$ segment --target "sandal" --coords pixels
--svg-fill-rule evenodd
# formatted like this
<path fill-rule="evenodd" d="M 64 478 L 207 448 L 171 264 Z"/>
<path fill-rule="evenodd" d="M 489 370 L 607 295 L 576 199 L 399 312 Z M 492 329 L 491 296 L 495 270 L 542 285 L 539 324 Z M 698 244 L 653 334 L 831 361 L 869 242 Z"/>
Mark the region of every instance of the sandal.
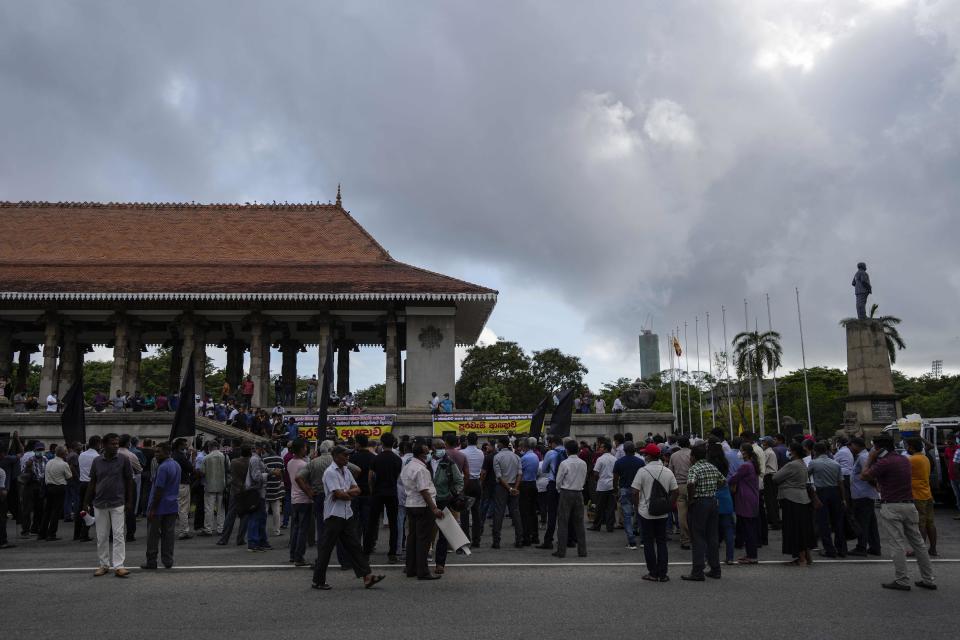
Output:
<path fill-rule="evenodd" d="M 384 579 L 386 577 L 383 575 L 372 575 L 370 580 L 364 582 L 364 588 L 368 589 L 372 587 Z"/>

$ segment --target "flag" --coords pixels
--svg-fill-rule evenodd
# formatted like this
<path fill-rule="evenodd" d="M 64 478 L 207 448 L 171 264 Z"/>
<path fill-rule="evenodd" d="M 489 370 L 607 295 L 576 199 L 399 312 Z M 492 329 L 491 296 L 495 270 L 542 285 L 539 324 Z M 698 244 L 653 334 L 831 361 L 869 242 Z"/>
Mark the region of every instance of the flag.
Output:
<path fill-rule="evenodd" d="M 332 337 L 328 337 L 328 341 L 326 359 L 320 381 L 320 395 L 319 399 L 317 431 L 318 437 L 323 439 L 327 439 L 327 433 L 328 411 L 332 388 L 334 383 L 333 370 L 333 342 Z"/>
<path fill-rule="evenodd" d="M 195 393 L 195 370 L 193 354 L 191 353 L 188 362 L 186 373 L 180 391 L 180 400 L 175 415 L 169 439 L 171 442 L 180 437 L 193 437 L 196 432 L 196 411 L 194 399 Z"/>
<path fill-rule="evenodd" d="M 570 435 L 572 417 L 574 394 L 573 388 L 561 392 L 558 403 L 551 416 L 551 421 L 548 433 L 553 436 L 566 437 Z"/>
<path fill-rule="evenodd" d="M 542 400 L 534 410 L 532 414 L 530 432 L 530 436 L 539 438 L 541 434 L 547 406 L 552 402 L 552 397 L 549 395 Z"/>
<path fill-rule="evenodd" d="M 673 344 L 673 348 L 678 358 L 682 355 L 682 350 L 681 345 L 679 341 L 675 335 L 672 339 Z"/>
<path fill-rule="evenodd" d="M 64 441 L 68 444 L 75 442 L 86 443 L 85 418 L 85 403 L 83 389 L 82 366 L 78 370 L 77 378 L 63 399 L 64 407 L 61 416 L 61 424 Z"/>
<path fill-rule="evenodd" d="M 744 428 L 742 423 L 740 423 L 739 422 L 737 435 L 741 437 L 744 431 Z"/>

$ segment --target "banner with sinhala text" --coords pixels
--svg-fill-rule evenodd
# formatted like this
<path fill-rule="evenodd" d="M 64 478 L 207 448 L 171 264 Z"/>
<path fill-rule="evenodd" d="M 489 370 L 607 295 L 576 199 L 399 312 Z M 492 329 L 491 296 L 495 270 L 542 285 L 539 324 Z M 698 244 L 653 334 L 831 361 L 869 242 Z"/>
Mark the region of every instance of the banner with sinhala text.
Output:
<path fill-rule="evenodd" d="M 459 436 L 474 432 L 481 436 L 513 434 L 526 434 L 530 432 L 532 418 L 531 414 L 439 414 L 433 417 L 433 436 L 440 436 L 447 432 L 453 432 Z"/>
<path fill-rule="evenodd" d="M 392 430 L 395 414 L 359 414 L 357 415 L 329 415 L 327 419 L 329 428 L 335 428 L 338 439 L 344 439 L 363 434 L 375 439 Z M 317 433 L 318 416 L 313 415 L 298 415 L 289 417 L 295 418 L 299 437 L 311 440 L 323 439 Z"/>

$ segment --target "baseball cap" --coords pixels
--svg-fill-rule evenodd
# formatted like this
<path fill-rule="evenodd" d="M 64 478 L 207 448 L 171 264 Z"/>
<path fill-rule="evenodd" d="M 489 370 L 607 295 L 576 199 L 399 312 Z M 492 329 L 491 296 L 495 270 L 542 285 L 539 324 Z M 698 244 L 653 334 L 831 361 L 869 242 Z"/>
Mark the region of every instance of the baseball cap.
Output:
<path fill-rule="evenodd" d="M 45 450 L 45 446 L 42 442 L 38 441 L 34 443 L 34 450 Z"/>
<path fill-rule="evenodd" d="M 640 452 L 644 455 L 657 456 L 657 457 L 661 455 L 661 450 L 659 446 L 653 443 L 651 443 L 644 447 Z"/>

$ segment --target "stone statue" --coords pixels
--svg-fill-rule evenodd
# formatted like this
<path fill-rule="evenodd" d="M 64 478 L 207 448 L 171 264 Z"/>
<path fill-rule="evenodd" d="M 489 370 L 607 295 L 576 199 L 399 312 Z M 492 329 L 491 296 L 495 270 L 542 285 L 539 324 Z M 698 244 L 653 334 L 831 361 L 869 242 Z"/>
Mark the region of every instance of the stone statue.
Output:
<path fill-rule="evenodd" d="M 866 264 L 862 262 L 857 265 L 858 269 L 853 279 L 852 284 L 855 290 L 857 317 L 862 320 L 867 318 L 866 309 L 867 298 L 872 292 L 869 276 L 866 270 Z"/>
<path fill-rule="evenodd" d="M 652 405 L 656 397 L 656 391 L 650 388 L 646 383 L 637 378 L 621 395 L 622 402 L 629 410 L 649 409 Z"/>

